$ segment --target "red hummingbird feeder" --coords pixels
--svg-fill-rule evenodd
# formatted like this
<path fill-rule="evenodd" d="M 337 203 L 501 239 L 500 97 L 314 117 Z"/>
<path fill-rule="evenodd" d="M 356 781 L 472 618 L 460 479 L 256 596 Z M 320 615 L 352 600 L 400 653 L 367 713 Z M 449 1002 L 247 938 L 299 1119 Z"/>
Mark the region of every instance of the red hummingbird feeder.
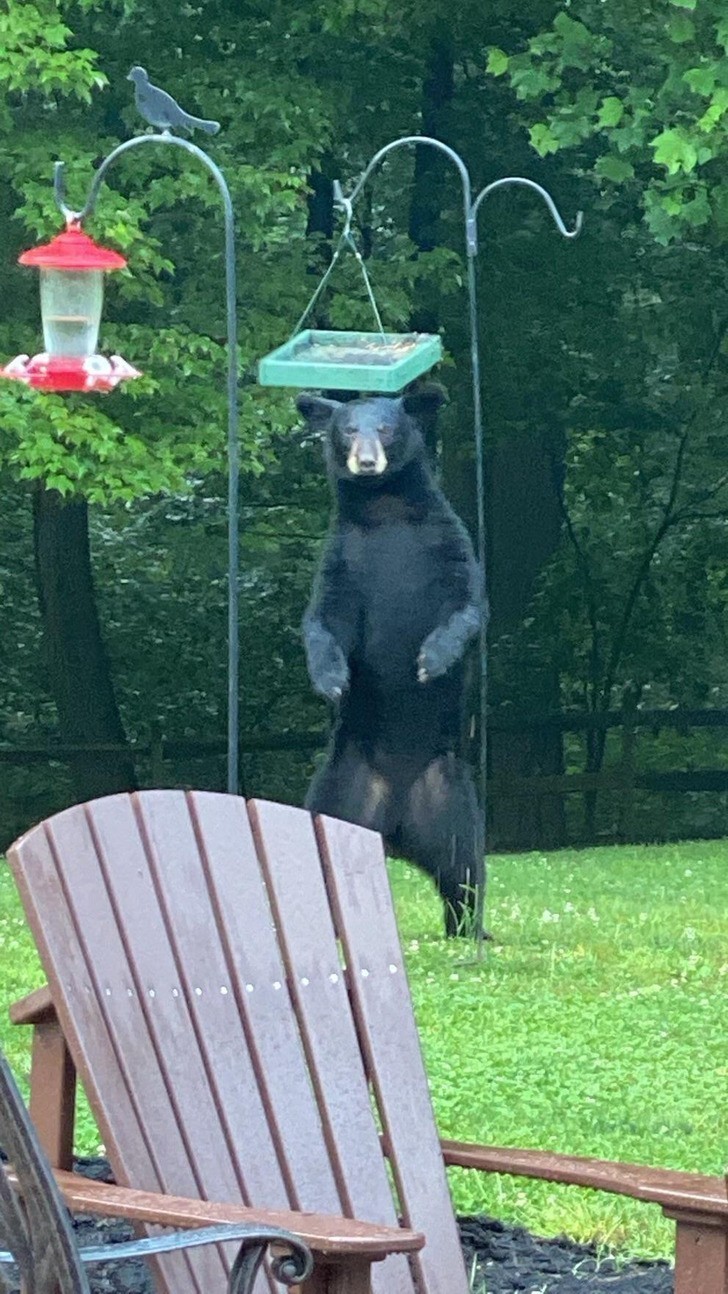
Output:
<path fill-rule="evenodd" d="M 92 391 L 105 392 L 113 389 L 122 381 L 140 376 L 139 372 L 117 354 L 108 358 L 96 353 L 103 299 L 103 273 L 124 268 L 127 263 L 123 256 L 94 242 L 76 222 L 71 222 L 66 230 L 48 243 L 27 251 L 19 257 L 19 263 L 40 269 L 41 311 L 45 351 L 32 357 L 21 354 L 0 370 L 0 376 L 22 382 L 34 388 L 47 391 Z"/>

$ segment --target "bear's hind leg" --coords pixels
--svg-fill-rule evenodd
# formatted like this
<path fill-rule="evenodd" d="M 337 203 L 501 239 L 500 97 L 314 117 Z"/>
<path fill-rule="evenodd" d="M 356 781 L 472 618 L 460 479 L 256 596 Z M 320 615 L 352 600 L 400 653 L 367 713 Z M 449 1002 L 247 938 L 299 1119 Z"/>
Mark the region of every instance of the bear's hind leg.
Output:
<path fill-rule="evenodd" d="M 433 761 L 410 787 L 398 833 L 404 855 L 434 878 L 444 902 L 445 928 L 447 936 L 474 936 L 479 907 L 479 893 L 485 885 L 485 870 L 481 815 L 470 770 L 463 761 L 450 754 Z"/>
<path fill-rule="evenodd" d="M 342 749 L 335 749 L 329 756 L 327 762 L 314 778 L 306 795 L 305 807 L 314 813 L 324 814 L 369 828 L 384 836 L 388 834 L 392 812 L 392 797 L 390 785 L 381 774 L 372 769 L 363 752 L 353 742 L 347 742 Z"/>

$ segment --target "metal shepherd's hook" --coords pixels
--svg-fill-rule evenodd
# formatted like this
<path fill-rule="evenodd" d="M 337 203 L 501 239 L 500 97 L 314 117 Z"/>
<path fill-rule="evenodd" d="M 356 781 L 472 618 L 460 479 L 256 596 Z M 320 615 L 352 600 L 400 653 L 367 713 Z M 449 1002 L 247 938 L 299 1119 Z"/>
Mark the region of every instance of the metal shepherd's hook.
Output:
<path fill-rule="evenodd" d="M 469 328 L 476 467 L 477 513 L 477 547 L 483 582 L 484 598 L 487 588 L 486 558 L 484 441 L 482 405 L 482 383 L 478 329 L 477 290 L 475 263 L 478 252 L 477 220 L 482 203 L 495 191 L 510 186 L 522 186 L 538 194 L 546 204 L 560 234 L 570 240 L 578 235 L 582 227 L 583 213 L 578 211 L 573 229 L 567 228 L 552 197 L 544 187 L 532 180 L 518 176 L 501 178 L 485 186 L 473 201 L 471 180 L 467 166 L 456 151 L 439 140 L 428 136 L 410 135 L 395 140 L 382 147 L 373 157 L 346 199 L 337 181 L 334 187 L 334 201 L 346 211 L 347 230 L 350 226 L 352 207 L 373 172 L 388 154 L 398 148 L 411 145 L 435 148 L 453 162 L 460 175 L 462 186 L 469 309 Z M 487 711 L 488 689 L 487 658 L 487 614 L 482 617 L 479 638 L 480 675 L 480 728 L 479 789 L 485 842 L 487 794 Z M 478 955 L 482 957 L 485 887 L 479 884 L 474 914 Z"/>
<path fill-rule="evenodd" d="M 136 106 L 142 117 L 159 132 L 137 136 L 121 144 L 106 157 L 96 172 L 83 207 L 78 212 L 68 208 L 65 199 L 65 168 L 63 162 L 56 162 L 54 172 L 54 193 L 56 202 L 67 224 L 79 224 L 93 213 L 103 181 L 110 166 L 122 155 L 141 146 L 162 145 L 180 148 L 202 162 L 215 179 L 223 199 L 225 234 L 225 265 L 228 367 L 227 378 L 228 418 L 227 441 L 228 465 L 228 710 L 227 733 L 227 790 L 237 795 L 239 788 L 239 490 L 238 386 L 239 382 L 237 342 L 237 302 L 234 215 L 231 196 L 224 175 L 209 155 L 190 141 L 171 133 L 173 128 L 200 129 L 209 134 L 218 133 L 219 123 L 194 117 L 184 111 L 170 95 L 150 83 L 144 68 L 133 67 L 127 79 L 134 81 Z"/>

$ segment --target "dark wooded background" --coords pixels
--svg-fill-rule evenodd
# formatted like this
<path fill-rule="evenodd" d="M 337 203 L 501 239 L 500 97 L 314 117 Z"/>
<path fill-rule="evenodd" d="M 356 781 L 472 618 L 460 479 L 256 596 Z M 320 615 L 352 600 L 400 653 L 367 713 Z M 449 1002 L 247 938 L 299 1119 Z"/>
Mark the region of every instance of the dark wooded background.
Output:
<path fill-rule="evenodd" d="M 649 15 L 592 0 L 557 2 L 388 5 L 385 0 L 260 4 L 216 0 L 185 13 L 149 0 L 51 0 L 43 7 L 10 0 L 0 72 L 1 355 L 40 349 L 36 276 L 15 266 L 18 251 L 58 229 L 49 185 L 54 158 L 68 161 L 70 199 L 81 198 L 100 157 L 137 127 L 125 72 L 138 59 L 187 106 L 224 124 L 211 147 L 230 180 L 238 216 L 242 366 L 242 714 L 245 790 L 299 802 L 315 755 L 300 734 L 325 733 L 328 716 L 307 685 L 298 628 L 329 507 L 319 446 L 304 437 L 289 393 L 259 390 L 254 383 L 255 360 L 288 335 L 331 251 L 333 177 L 349 185 L 375 149 L 396 135 L 418 130 L 443 137 L 466 157 L 477 185 L 519 171 L 548 184 L 567 220 L 584 207 L 585 231 L 574 244 L 559 239 L 543 206 L 524 193 L 497 194 L 483 213 L 479 271 L 488 448 L 486 466 L 491 622 L 491 844 L 527 848 L 582 840 L 716 834 L 725 832 L 725 715 L 701 716 L 728 704 L 726 608 L 728 541 L 725 453 L 728 193 L 726 115 L 721 109 L 724 32 L 719 0 L 657 4 Z M 126 252 L 131 269 L 110 283 L 102 342 L 145 369 L 145 379 L 103 400 L 32 396 L 7 383 L 0 390 L 0 844 L 50 808 L 137 783 L 223 785 L 222 756 L 199 753 L 225 728 L 225 530 L 222 234 L 215 190 L 187 161 L 145 150 L 113 172 L 90 231 Z M 423 151 L 388 164 L 357 210 L 358 230 L 386 323 L 442 330 L 448 357 L 440 373 L 452 400 L 429 446 L 449 498 L 471 526 L 475 509 L 461 202 L 457 178 L 440 158 Z M 368 308 L 354 265 L 343 264 L 318 319 L 333 326 L 370 326 Z M 645 711 L 677 709 L 689 716 L 642 722 Z M 474 754 L 479 734 L 467 722 L 462 741 Z M 543 795 L 518 780 L 539 776 Z"/>

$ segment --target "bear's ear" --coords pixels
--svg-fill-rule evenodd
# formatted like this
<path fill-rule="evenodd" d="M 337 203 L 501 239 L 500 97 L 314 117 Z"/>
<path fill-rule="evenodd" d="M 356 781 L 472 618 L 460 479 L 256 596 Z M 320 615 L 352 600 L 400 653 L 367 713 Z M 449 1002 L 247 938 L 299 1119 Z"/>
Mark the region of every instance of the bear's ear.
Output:
<path fill-rule="evenodd" d="M 303 392 L 296 397 L 296 407 L 311 428 L 321 432 L 329 423 L 333 415 L 340 406 L 339 402 Z"/>
<path fill-rule="evenodd" d="M 429 382 L 404 393 L 403 405 L 406 412 L 416 418 L 427 417 L 433 418 L 440 407 L 447 403 L 448 398 L 445 389 L 437 383 Z"/>

